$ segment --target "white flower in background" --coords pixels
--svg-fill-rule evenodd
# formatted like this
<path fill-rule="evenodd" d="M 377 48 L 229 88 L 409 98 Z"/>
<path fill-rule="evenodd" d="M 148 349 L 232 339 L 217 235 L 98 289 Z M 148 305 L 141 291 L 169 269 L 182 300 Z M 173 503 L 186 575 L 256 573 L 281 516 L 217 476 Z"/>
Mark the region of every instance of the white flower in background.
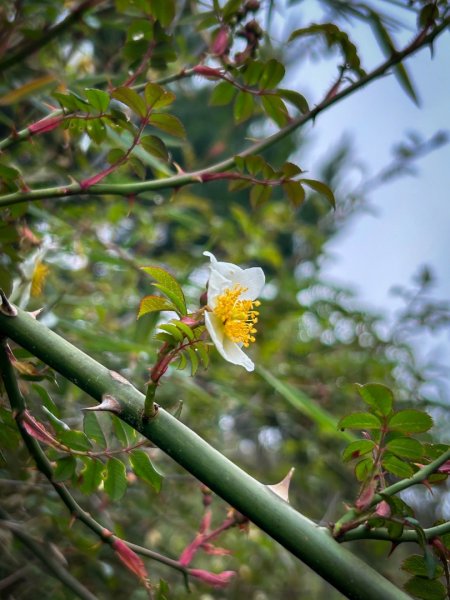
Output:
<path fill-rule="evenodd" d="M 242 351 L 242 346 L 248 347 L 250 343 L 255 341 L 256 325 L 259 312 L 255 310 L 261 303 L 256 300 L 265 284 L 264 272 L 258 267 L 243 269 L 231 263 L 220 262 L 209 252 L 203 253 L 211 259 L 207 296 L 207 305 L 205 313 L 205 324 L 208 332 L 219 353 L 228 361 L 234 364 L 242 366 L 248 371 L 254 371 L 254 362 Z"/>

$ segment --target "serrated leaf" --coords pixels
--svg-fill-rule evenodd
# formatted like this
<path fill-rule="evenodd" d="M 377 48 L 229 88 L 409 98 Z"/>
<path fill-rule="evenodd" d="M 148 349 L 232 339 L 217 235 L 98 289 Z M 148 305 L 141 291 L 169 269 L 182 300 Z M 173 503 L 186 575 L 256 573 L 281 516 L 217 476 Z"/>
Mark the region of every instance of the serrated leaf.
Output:
<path fill-rule="evenodd" d="M 299 180 L 318 193 L 325 196 L 333 208 L 336 208 L 335 198 L 333 193 L 331 189 L 327 185 L 322 182 L 314 180 L 308 179 Z"/>
<path fill-rule="evenodd" d="M 90 441 L 87 437 L 84 432 L 76 430 L 66 430 L 68 431 L 63 431 L 58 434 L 58 440 L 65 445 L 74 450 L 85 451 L 89 450 L 93 447 Z"/>
<path fill-rule="evenodd" d="M 143 136 L 140 140 L 140 145 L 150 154 L 166 162 L 167 162 L 169 158 L 169 154 L 167 149 L 163 141 L 159 137 L 152 135 Z"/>
<path fill-rule="evenodd" d="M 64 481 L 72 478 L 75 472 L 76 466 L 76 459 L 72 456 L 66 456 L 56 460 L 55 463 L 56 466 L 54 467 L 52 480 L 58 482 Z"/>
<path fill-rule="evenodd" d="M 437 580 L 430 580 L 426 578 L 418 577 L 413 577 L 404 584 L 405 591 L 415 597 L 421 600 L 445 600 L 447 596 L 445 588 L 441 582 Z"/>
<path fill-rule="evenodd" d="M 134 90 L 130 88 L 126 87 L 120 87 L 115 89 L 112 93 L 112 97 L 117 100 L 121 102 L 127 106 L 136 114 L 143 119 L 147 113 L 147 109 L 144 101 L 140 95 Z"/>
<path fill-rule="evenodd" d="M 392 406 L 394 401 L 394 397 L 392 391 L 387 386 L 380 384 L 368 384 L 364 385 L 356 384 L 357 391 L 365 403 L 369 405 L 374 411 L 377 414 L 385 416 L 389 415 L 392 410 Z"/>
<path fill-rule="evenodd" d="M 150 117 L 149 124 L 173 136 L 182 138 L 186 138 L 186 132 L 184 126 L 180 120 L 173 115 L 165 113 L 153 113 Z"/>
<path fill-rule="evenodd" d="M 89 411 L 84 414 L 83 428 L 86 435 L 89 439 L 93 440 L 103 449 L 107 447 L 107 443 L 102 429 L 100 425 L 96 415 L 94 411 Z"/>
<path fill-rule="evenodd" d="M 169 301 L 167 299 L 160 296 L 148 295 L 141 300 L 137 317 L 138 319 L 144 315 L 152 312 L 165 311 L 169 311 L 176 310 L 175 306 Z"/>
<path fill-rule="evenodd" d="M 410 555 L 402 562 L 401 569 L 407 572 L 417 576 L 424 577 L 428 577 L 427 571 L 427 567 L 426 562 L 423 556 L 419 555 Z M 439 577 L 443 571 L 442 567 L 435 570 L 434 577 Z"/>
<path fill-rule="evenodd" d="M 343 452 L 342 457 L 344 461 L 348 461 L 353 460 L 362 456 L 372 451 L 375 447 L 375 443 L 371 440 L 356 440 L 348 445 Z"/>
<path fill-rule="evenodd" d="M 232 100 L 237 92 L 237 88 L 227 81 L 222 81 L 212 91 L 209 103 L 213 106 L 221 106 L 229 104 Z"/>
<path fill-rule="evenodd" d="M 399 431 L 403 433 L 420 433 L 428 431 L 433 425 L 433 420 L 429 414 L 413 409 L 406 409 L 396 413 L 390 418 L 388 426 L 391 431 Z"/>
<path fill-rule="evenodd" d="M 102 481 L 104 466 L 99 460 L 88 457 L 83 457 L 84 468 L 81 473 L 82 480 L 80 486 L 80 491 L 85 494 L 88 495 L 92 494 L 95 490 L 97 490 Z"/>
<path fill-rule="evenodd" d="M 141 479 L 152 486 L 156 492 L 160 491 L 163 479 L 163 477 L 154 467 L 147 453 L 141 450 L 134 450 L 129 455 L 131 464 L 136 475 Z"/>
<path fill-rule="evenodd" d="M 107 133 L 106 128 L 104 124 L 101 119 L 92 119 L 94 120 L 87 121 L 85 129 L 86 132 L 93 141 L 98 145 L 102 143 L 106 138 Z"/>
<path fill-rule="evenodd" d="M 104 490 L 112 501 L 120 500 L 126 492 L 127 487 L 126 468 L 122 461 L 116 458 L 112 457 L 108 459 L 106 466 L 106 478 L 104 482 Z"/>
<path fill-rule="evenodd" d="M 413 468 L 407 463 L 401 460 L 392 454 L 386 452 L 383 457 L 382 464 L 383 468 L 394 475 L 400 478 L 410 478 L 414 473 Z"/>
<path fill-rule="evenodd" d="M 184 295 L 180 285 L 172 275 L 163 269 L 158 267 L 142 267 L 142 270 L 149 274 L 154 279 L 159 283 L 158 287 L 163 291 L 170 292 L 170 298 L 180 313 L 183 315 L 187 315 L 186 303 Z"/>
<path fill-rule="evenodd" d="M 277 94 L 287 101 L 292 104 L 303 114 L 309 113 L 309 106 L 307 101 L 304 96 L 297 92 L 290 90 L 277 88 Z"/>
<path fill-rule="evenodd" d="M 418 460 L 423 457 L 424 450 L 422 444 L 418 441 L 414 439 L 405 437 L 400 437 L 402 438 L 397 438 L 390 441 L 386 444 L 386 449 L 397 456 L 410 459 L 411 460 Z"/>
<path fill-rule="evenodd" d="M 110 98 L 109 94 L 102 90 L 85 88 L 84 92 L 87 99 L 91 105 L 93 107 L 102 113 L 106 112 L 109 106 Z"/>
<path fill-rule="evenodd" d="M 339 421 L 337 425 L 338 429 L 359 429 L 364 430 L 369 429 L 381 429 L 382 425 L 379 418 L 375 415 L 371 413 L 363 412 L 357 412 L 343 417 Z"/>

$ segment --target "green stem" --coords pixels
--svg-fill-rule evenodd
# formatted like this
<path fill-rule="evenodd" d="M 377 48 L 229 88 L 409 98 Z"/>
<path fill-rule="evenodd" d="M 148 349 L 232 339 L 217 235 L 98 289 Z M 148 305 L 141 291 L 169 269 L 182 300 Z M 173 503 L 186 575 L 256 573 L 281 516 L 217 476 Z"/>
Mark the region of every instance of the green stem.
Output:
<path fill-rule="evenodd" d="M 104 1 L 105 0 L 85 0 L 64 19 L 59 23 L 45 32 L 41 37 L 24 44 L 15 52 L 10 52 L 8 56 L 0 61 L 0 72 L 3 72 L 37 51 L 46 45 L 56 37 L 71 27 L 73 23 L 79 21 L 88 10 Z"/>
<path fill-rule="evenodd" d="M 405 531 L 398 537 L 392 537 L 385 528 L 368 529 L 364 524 L 354 529 L 345 533 L 341 536 L 339 541 L 342 542 L 370 539 L 368 540 L 382 540 L 389 541 L 393 543 L 414 542 L 419 543 L 419 537 L 414 529 Z M 423 534 L 427 540 L 431 540 L 435 538 L 450 532 L 450 522 L 447 522 L 440 525 L 425 529 L 423 529 Z"/>
<path fill-rule="evenodd" d="M 0 331 L 53 368 L 100 403 L 105 394 L 115 399 L 117 415 L 159 447 L 193 475 L 282 545 L 350 599 L 359 600 L 406 600 L 408 596 L 357 557 L 335 541 L 329 532 L 318 526 L 281 499 L 265 485 L 257 481 L 218 452 L 191 430 L 160 407 L 155 416 L 146 422 L 143 418 L 145 396 L 131 385 L 34 319 L 27 313 L 19 309 L 16 317 L 0 313 Z"/>
<path fill-rule="evenodd" d="M 75 195 L 106 195 L 135 196 L 144 192 L 165 189 L 176 188 L 189 184 L 201 183 L 203 175 L 227 170 L 234 166 L 236 157 L 232 156 L 201 170 L 189 173 L 185 173 L 161 179 L 134 183 L 116 184 L 96 184 L 85 190 L 78 184 L 42 189 L 32 190 L 28 192 L 16 192 L 0 197 L 0 207 L 8 206 L 19 203 L 45 199 L 65 197 Z M 299 116 L 273 135 L 253 144 L 238 154 L 241 158 L 264 151 L 309 122 L 315 120 L 318 115 L 330 107 L 356 91 L 382 76 L 391 68 L 433 41 L 441 33 L 450 25 L 450 18 L 447 18 L 427 35 L 417 38 L 403 50 L 394 54 L 377 68 L 333 96 L 327 98 L 307 113 Z"/>
<path fill-rule="evenodd" d="M 23 530 L 23 527 L 12 521 L 7 513 L 0 507 L 0 522 L 3 521 L 3 525 L 7 527 L 17 539 L 21 541 L 25 548 L 38 558 L 45 566 L 52 575 L 60 581 L 76 596 L 84 600 L 98 600 L 97 597 L 86 588 L 65 569 L 60 561 L 54 559 L 48 549 Z"/>

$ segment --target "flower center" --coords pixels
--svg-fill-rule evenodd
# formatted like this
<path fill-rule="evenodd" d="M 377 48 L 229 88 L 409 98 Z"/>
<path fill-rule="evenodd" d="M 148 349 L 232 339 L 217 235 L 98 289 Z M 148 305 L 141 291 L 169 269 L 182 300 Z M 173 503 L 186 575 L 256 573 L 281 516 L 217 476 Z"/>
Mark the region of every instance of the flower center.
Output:
<path fill-rule="evenodd" d="M 224 334 L 232 341 L 238 343 L 242 343 L 244 347 L 248 347 L 250 342 L 256 341 L 254 335 L 257 331 L 254 325 L 257 324 L 259 312 L 253 309 L 261 305 L 259 301 L 241 300 L 238 298 L 248 289 L 238 284 L 231 288 L 226 289 L 217 299 L 216 305 L 213 312 L 220 318 L 224 325 Z"/>

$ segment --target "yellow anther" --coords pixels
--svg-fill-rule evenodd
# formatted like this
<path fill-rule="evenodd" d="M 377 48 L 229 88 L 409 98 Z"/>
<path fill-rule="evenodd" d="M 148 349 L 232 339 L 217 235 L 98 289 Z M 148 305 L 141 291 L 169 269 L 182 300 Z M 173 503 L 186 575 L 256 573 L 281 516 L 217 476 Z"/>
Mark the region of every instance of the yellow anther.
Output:
<path fill-rule="evenodd" d="M 233 342 L 242 343 L 244 347 L 248 347 L 250 342 L 255 342 L 255 337 L 251 334 L 258 333 L 253 324 L 258 323 L 258 318 L 259 312 L 254 310 L 254 307 L 260 306 L 261 302 L 244 299 L 240 300 L 240 296 L 248 290 L 240 285 L 236 285 L 232 288 L 228 288 L 217 298 L 216 305 L 213 311 L 221 320 L 224 326 L 224 334 Z"/>

